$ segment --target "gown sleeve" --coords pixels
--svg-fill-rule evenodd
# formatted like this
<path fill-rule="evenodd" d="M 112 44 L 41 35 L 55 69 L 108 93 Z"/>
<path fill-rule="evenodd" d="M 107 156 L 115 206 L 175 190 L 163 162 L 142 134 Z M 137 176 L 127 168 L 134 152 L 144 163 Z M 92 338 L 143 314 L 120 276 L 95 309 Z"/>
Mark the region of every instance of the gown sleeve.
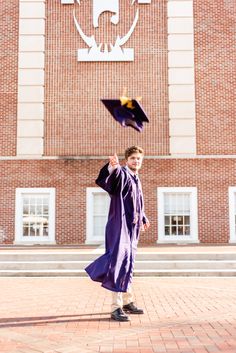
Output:
<path fill-rule="evenodd" d="M 149 221 L 144 212 L 143 218 L 142 222 L 143 220 L 143 224 L 149 223 Z"/>
<path fill-rule="evenodd" d="M 109 163 L 107 163 L 100 171 L 100 172 L 97 179 L 96 180 L 96 184 L 102 188 L 110 194 L 115 194 L 121 190 L 122 179 L 123 175 L 121 166 L 119 166 L 110 173 L 108 169 Z"/>

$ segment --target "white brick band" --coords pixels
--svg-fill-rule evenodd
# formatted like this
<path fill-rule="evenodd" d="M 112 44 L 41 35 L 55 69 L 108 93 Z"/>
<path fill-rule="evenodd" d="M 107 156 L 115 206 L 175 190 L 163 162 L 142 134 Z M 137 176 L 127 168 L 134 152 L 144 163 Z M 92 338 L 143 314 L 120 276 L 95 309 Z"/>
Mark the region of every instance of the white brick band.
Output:
<path fill-rule="evenodd" d="M 169 113 L 170 123 L 169 127 L 170 135 L 170 151 L 171 155 L 192 155 L 196 154 L 195 112 L 195 91 L 194 68 L 194 36 L 193 13 L 193 0 L 168 0 L 168 72 L 169 94 Z"/>
<path fill-rule="evenodd" d="M 43 155 L 44 105 L 44 85 L 45 53 L 45 0 L 19 0 L 20 15 L 19 16 L 19 50 L 18 73 L 18 102 L 17 125 L 17 156 L 21 157 L 32 156 L 39 157 Z"/>

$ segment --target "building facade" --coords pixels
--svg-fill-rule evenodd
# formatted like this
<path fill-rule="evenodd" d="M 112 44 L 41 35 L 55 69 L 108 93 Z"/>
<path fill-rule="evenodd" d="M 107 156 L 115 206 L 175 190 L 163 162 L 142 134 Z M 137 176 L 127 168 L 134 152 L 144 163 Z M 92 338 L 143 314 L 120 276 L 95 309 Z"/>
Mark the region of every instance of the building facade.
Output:
<path fill-rule="evenodd" d="M 116 152 L 123 163 L 124 150 L 131 145 L 141 145 L 145 151 L 145 160 L 140 174 L 145 198 L 145 209 L 151 224 L 150 230 L 140 235 L 140 241 L 145 244 L 194 243 L 236 243 L 236 237 L 236 48 L 235 44 L 236 4 L 234 0 L 109 0 L 102 2 L 98 0 L 10 0 L 1 5 L 0 32 L 1 63 L 0 70 L 0 244 L 95 244 L 104 242 L 104 230 L 109 204 L 109 196 L 95 185 L 95 180 L 99 170 L 106 162 L 108 156 Z M 106 98 L 120 98 L 125 86 L 130 97 L 142 96 L 142 104 L 149 118 L 149 124 L 145 124 L 144 130 L 141 134 L 131 128 L 123 128 L 113 119 L 100 100 Z"/>

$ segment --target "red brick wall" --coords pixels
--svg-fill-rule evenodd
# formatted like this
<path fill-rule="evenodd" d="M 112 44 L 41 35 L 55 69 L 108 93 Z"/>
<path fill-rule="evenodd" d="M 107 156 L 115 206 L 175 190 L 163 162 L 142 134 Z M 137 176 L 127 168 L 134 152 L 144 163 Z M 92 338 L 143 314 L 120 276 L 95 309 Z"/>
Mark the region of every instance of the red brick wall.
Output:
<path fill-rule="evenodd" d="M 120 1 L 120 23 L 115 26 L 109 23 L 109 18 L 105 13 L 101 15 L 99 23 L 100 27 L 94 32 L 98 42 L 104 39 L 109 42 L 114 42 L 118 34 L 123 35 L 127 32 L 133 21 L 135 13 L 134 8 L 140 7 L 139 20 L 134 32 L 125 47 L 135 48 L 135 62 L 127 62 L 103 63 L 99 62 L 85 63 L 77 62 L 77 49 L 86 47 L 75 27 L 73 20 L 73 5 L 62 5 L 56 0 L 50 0 L 45 3 L 47 7 L 46 36 L 46 77 L 45 132 L 45 155 L 106 155 L 114 150 L 121 154 L 127 145 L 141 144 L 149 155 L 165 155 L 169 153 L 168 129 L 167 66 L 167 34 L 166 1 L 161 0 L 150 5 L 140 5 L 130 6 L 131 1 Z M 150 124 L 145 124 L 145 131 L 141 134 L 130 128 L 124 129 L 114 121 L 100 101 L 101 98 L 119 98 L 125 85 L 128 90 L 128 94 L 132 97 L 143 96 L 142 104 L 150 119 Z M 81 5 L 75 4 L 76 16 L 85 33 L 90 36 L 94 31 L 91 21 L 91 13 L 90 2 L 81 1 Z"/>
<path fill-rule="evenodd" d="M 0 63 L 1 61 L 0 70 L 0 155 L 6 155 L 8 156 L 16 154 L 16 127 L 17 105 L 17 81 L 18 59 L 18 16 L 19 18 L 18 0 L 10 0 L 8 1 L 1 1 L 0 8 Z"/>
<path fill-rule="evenodd" d="M 6 236 L 6 242 L 12 242 L 14 237 L 15 197 L 15 188 L 20 187 L 56 187 L 56 236 L 57 244 L 77 244 L 85 242 L 86 232 L 86 188 L 93 186 L 100 167 L 104 165 L 105 161 L 99 160 L 56 160 L 26 161 L 0 161 L 1 176 L 0 183 L 0 208 L 1 212 L 0 225 L 0 233 Z M 229 235 L 228 186 L 236 186 L 236 159 L 191 159 L 187 160 L 145 159 L 141 173 L 141 177 L 145 199 L 146 213 L 152 225 L 149 231 L 141 234 L 141 242 L 151 244 L 156 242 L 157 238 L 157 187 L 197 187 L 198 193 L 198 207 L 199 213 L 198 224 L 200 241 L 204 243 L 228 243 Z"/>
<path fill-rule="evenodd" d="M 236 154 L 236 101 L 235 97 L 236 87 L 236 53 L 235 38 L 236 16 L 236 2 L 219 0 L 215 1 L 209 0 L 194 0 L 195 40 L 196 88 L 196 101 L 197 123 L 196 127 L 197 137 L 197 154 Z"/>

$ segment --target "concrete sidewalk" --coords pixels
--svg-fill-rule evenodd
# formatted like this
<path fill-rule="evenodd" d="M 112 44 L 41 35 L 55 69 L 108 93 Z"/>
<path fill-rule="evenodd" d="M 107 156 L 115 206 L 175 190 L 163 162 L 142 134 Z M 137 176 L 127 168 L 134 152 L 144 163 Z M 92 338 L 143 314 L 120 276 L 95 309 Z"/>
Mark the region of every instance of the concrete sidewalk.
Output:
<path fill-rule="evenodd" d="M 189 245 L 176 245 L 156 244 L 158 245 L 149 246 L 139 245 L 138 249 L 138 253 L 177 253 L 236 253 L 236 245 L 227 244 L 211 245 L 206 244 L 202 245 L 195 244 Z M 105 248 L 104 244 L 102 245 L 96 245 L 92 246 L 86 245 L 82 245 L 74 246 L 76 245 L 66 246 L 61 245 L 51 246 L 42 245 L 36 246 L 24 246 L 8 245 L 0 246 L 0 253 L 8 253 L 12 254 L 17 253 L 45 253 L 49 252 L 62 253 L 76 253 L 80 254 L 89 253 L 96 253 L 100 254 L 104 253 Z"/>
<path fill-rule="evenodd" d="M 131 322 L 125 323 L 110 321 L 110 310 L 111 296 L 109 292 L 87 278 L 0 278 L 1 297 L 0 306 L 1 317 L 0 322 L 0 353 L 90 353 L 94 352 L 133 353 L 236 353 L 236 278 L 134 278 L 134 288 L 137 304 L 145 309 L 145 315 L 131 316 Z"/>

